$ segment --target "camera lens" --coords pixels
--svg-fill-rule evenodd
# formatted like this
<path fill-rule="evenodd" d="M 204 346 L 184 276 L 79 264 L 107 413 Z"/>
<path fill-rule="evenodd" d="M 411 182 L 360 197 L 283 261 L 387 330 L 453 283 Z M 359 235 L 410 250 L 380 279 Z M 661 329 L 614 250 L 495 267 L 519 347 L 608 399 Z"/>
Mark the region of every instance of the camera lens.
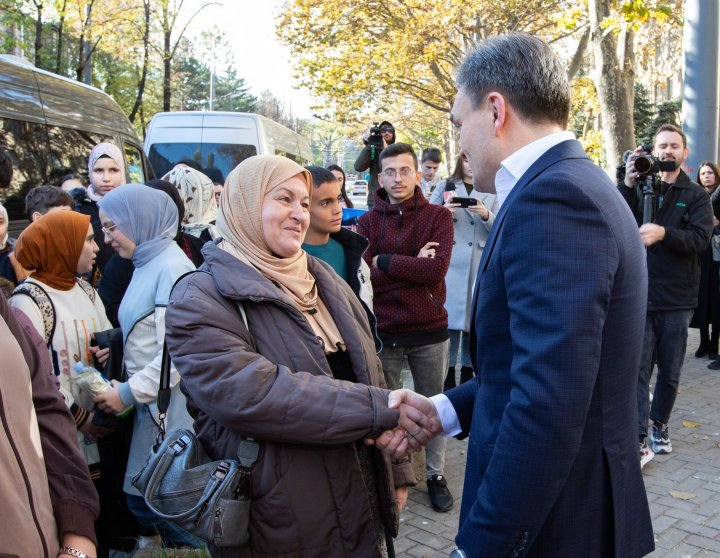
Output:
<path fill-rule="evenodd" d="M 634 165 L 635 169 L 642 175 L 647 174 L 652 171 L 653 165 L 653 160 L 649 157 L 645 155 L 641 155 L 635 160 Z"/>

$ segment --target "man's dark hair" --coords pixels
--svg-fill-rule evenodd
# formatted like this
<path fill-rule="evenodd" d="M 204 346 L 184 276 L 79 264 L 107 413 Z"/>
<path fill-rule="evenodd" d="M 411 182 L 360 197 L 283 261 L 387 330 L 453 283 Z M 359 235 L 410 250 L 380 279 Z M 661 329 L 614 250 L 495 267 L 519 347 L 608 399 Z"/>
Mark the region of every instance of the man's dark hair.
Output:
<path fill-rule="evenodd" d="M 60 188 L 56 186 L 48 185 L 43 185 L 32 188 L 25 197 L 25 213 L 28 220 L 32 221 L 32 213 L 37 212 L 44 215 L 51 209 L 55 207 L 64 206 L 73 207 L 73 201 L 71 196 Z"/>
<path fill-rule="evenodd" d="M 687 138 L 686 134 L 682 130 L 682 129 L 675 125 L 670 123 L 665 123 L 660 126 L 655 133 L 653 137 L 653 142 L 654 144 L 658 135 L 663 132 L 672 132 L 677 133 L 681 136 L 684 148 L 687 148 Z"/>
<path fill-rule="evenodd" d="M 477 109 L 484 101 L 490 92 L 496 91 L 504 95 L 517 113 L 525 120 L 536 123 L 551 122 L 567 127 L 570 108 L 570 90 L 567 79 L 567 71 L 546 43 L 536 37 L 522 33 L 513 33 L 489 38 L 482 42 L 475 50 L 468 54 L 461 66 L 457 77 L 458 89 L 470 97 L 473 109 Z"/>
<path fill-rule="evenodd" d="M 418 171 L 418 160 L 415 152 L 412 146 L 406 143 L 399 142 L 387 146 L 379 155 L 379 160 L 381 164 L 384 159 L 404 154 L 409 154 L 412 156 L 414 163 L 414 170 Z"/>
<path fill-rule="evenodd" d="M 311 165 L 304 168 L 309 171 L 312 177 L 313 187 L 316 188 L 326 183 L 337 183 L 336 177 L 329 170 L 319 166 L 313 166 Z"/>
<path fill-rule="evenodd" d="M 420 161 L 423 163 L 428 160 L 440 164 L 442 161 L 442 155 L 440 149 L 433 147 L 422 149 Z"/>
<path fill-rule="evenodd" d="M 13 165 L 12 160 L 9 154 L 5 151 L 0 149 L 0 189 L 4 188 L 8 188 L 12 179 L 13 173 Z"/>

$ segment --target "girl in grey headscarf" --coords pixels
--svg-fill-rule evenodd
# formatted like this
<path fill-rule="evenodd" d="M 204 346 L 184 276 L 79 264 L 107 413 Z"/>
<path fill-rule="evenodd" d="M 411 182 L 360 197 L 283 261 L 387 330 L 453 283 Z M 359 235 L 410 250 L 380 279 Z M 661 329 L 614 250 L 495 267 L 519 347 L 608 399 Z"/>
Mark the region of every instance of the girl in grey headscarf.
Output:
<path fill-rule="evenodd" d="M 148 509 L 142 496 L 131 484 L 131 480 L 143 467 L 158 433 L 156 400 L 159 382 L 165 326 L 165 310 L 171 289 L 178 277 L 196 268 L 174 241 L 178 228 L 178 211 L 171 198 L 165 193 L 140 184 L 128 184 L 105 195 L 99 202 L 99 213 L 105 239 L 121 257 L 132 260 L 136 268 L 120 305 L 118 316 L 124 339 L 124 356 L 128 379 L 125 383 L 114 381 L 112 389 L 94 399 L 99 408 L 117 414 L 131 406 L 135 406 L 135 421 L 124 485 L 129 507 L 141 526 L 150 533 L 158 531 L 165 546 L 201 546 L 201 542 L 178 527 L 161 521 Z M 171 400 L 167 419 L 168 429 L 192 428 L 192 421 L 185 408 L 185 399 L 179 388 L 180 375 L 173 369 L 171 373 Z"/>

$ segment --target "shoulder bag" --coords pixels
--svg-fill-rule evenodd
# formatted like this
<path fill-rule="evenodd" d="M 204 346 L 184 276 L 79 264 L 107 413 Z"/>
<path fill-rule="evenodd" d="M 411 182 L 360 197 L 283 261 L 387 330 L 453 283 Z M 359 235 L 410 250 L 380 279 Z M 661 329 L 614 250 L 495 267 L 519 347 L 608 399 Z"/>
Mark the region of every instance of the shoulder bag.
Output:
<path fill-rule="evenodd" d="M 245 545 L 249 539 L 249 524 L 250 512 L 249 483 L 250 471 L 259 454 L 259 443 L 251 439 L 243 439 L 239 446 L 236 459 L 210 460 L 193 431 L 177 430 L 165 435 L 165 418 L 170 400 L 170 357 L 165 343 L 163 350 L 160 384 L 157 401 L 160 429 L 157 442 L 152 449 L 147 463 L 138 475 L 133 478 L 132 484 L 141 492 L 150 510 L 162 519 L 173 523 L 217 547 L 233 547 Z M 242 306 L 238 305 L 246 325 L 247 320 Z"/>

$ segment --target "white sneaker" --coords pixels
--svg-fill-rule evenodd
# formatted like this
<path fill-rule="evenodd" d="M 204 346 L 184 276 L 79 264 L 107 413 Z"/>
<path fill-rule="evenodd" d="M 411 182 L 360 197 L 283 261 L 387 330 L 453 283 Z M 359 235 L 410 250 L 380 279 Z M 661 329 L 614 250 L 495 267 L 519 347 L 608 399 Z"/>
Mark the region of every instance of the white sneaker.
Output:
<path fill-rule="evenodd" d="M 641 469 L 651 460 L 654 458 L 655 454 L 648 444 L 647 439 L 643 439 L 643 441 L 639 443 L 640 463 Z"/>

